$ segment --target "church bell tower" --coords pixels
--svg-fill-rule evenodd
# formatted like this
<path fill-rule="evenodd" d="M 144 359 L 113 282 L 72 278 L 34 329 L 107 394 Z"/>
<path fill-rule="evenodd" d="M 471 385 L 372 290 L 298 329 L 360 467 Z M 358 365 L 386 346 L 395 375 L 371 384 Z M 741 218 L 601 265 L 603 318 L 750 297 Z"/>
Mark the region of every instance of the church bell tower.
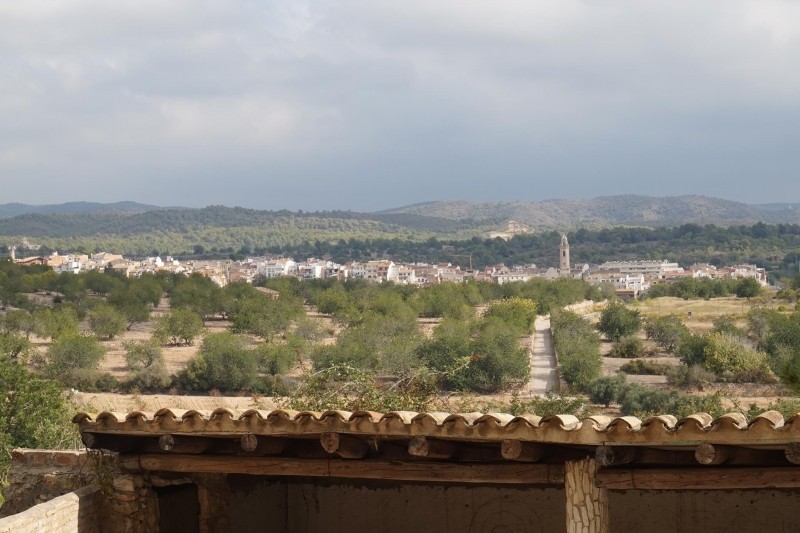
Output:
<path fill-rule="evenodd" d="M 560 274 L 565 275 L 569 275 L 571 269 L 570 264 L 569 245 L 566 234 L 562 234 L 559 250 L 560 264 L 559 270 Z"/>

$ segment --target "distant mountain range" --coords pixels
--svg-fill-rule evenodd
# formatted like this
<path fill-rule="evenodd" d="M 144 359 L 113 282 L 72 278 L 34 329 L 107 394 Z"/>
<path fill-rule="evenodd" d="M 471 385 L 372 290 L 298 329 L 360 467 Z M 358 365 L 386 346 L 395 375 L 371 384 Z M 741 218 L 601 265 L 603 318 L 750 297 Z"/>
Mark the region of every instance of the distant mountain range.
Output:
<path fill-rule="evenodd" d="M 479 221 L 490 220 L 511 220 L 539 229 L 572 229 L 582 227 L 601 227 L 622 225 L 652 227 L 681 225 L 686 223 L 713 224 L 721 226 L 750 225 L 759 222 L 775 224 L 780 223 L 800 223 L 800 204 L 780 203 L 758 205 L 748 204 L 704 196 L 651 197 L 634 195 L 617 195 L 584 200 L 550 200 L 539 202 L 482 202 L 448 201 L 423 203 L 387 210 L 381 213 L 432 215 L 446 219 Z"/>
<path fill-rule="evenodd" d="M 800 223 L 800 203 L 747 204 L 713 197 L 689 195 L 669 197 L 655 197 L 635 195 L 615 195 L 582 200 L 547 200 L 539 202 L 501 202 L 431 201 L 370 213 L 359 213 L 347 211 L 328 211 L 312 213 L 316 216 L 340 218 L 346 212 L 346 218 L 369 219 L 405 223 L 418 216 L 430 219 L 444 219 L 456 221 L 497 224 L 499 229 L 510 220 L 530 226 L 535 229 L 565 229 L 569 228 L 626 225 L 655 227 L 680 225 L 685 223 L 712 224 L 723 226 L 757 223 Z M 0 219 L 29 214 L 51 215 L 88 213 L 101 214 L 138 214 L 154 211 L 202 211 L 204 210 L 175 206 L 166 207 L 127 201 L 111 203 L 85 202 L 69 202 L 60 204 L 34 205 L 19 203 L 0 204 Z M 237 220 L 245 213 L 256 216 L 272 213 L 291 213 L 287 211 L 267 211 L 237 208 L 224 208 L 237 213 Z M 223 206 L 212 206 L 212 211 Z"/>
<path fill-rule="evenodd" d="M 603 197 L 587 200 L 551 200 L 540 202 L 468 202 L 458 201 L 422 203 L 374 213 L 343 211 L 303 212 L 254 210 L 237 207 L 213 206 L 198 209 L 147 205 L 133 202 L 103 203 L 76 202 L 43 206 L 0 204 L 0 246 L 27 243 L 55 250 L 109 250 L 137 256 L 159 252 L 188 253 L 194 250 L 228 251 L 249 250 L 277 250 L 286 245 L 307 244 L 308 254 L 315 254 L 314 243 L 380 239 L 421 242 L 429 239 L 454 240 L 501 237 L 550 231 L 571 231 L 579 228 L 596 229 L 618 226 L 667 227 L 690 223 L 721 226 L 783 223 L 800 224 L 800 204 L 789 203 L 754 205 L 701 196 L 657 197 L 628 195 Z"/>
<path fill-rule="evenodd" d="M 141 213 L 149 211 L 167 209 L 186 209 L 178 207 L 167 208 L 127 201 L 112 203 L 80 202 L 69 202 L 60 204 L 40 205 L 34 205 L 19 203 L 12 203 L 0 204 L 0 218 L 6 218 L 26 214 L 57 214 L 80 213 L 94 212 Z"/>

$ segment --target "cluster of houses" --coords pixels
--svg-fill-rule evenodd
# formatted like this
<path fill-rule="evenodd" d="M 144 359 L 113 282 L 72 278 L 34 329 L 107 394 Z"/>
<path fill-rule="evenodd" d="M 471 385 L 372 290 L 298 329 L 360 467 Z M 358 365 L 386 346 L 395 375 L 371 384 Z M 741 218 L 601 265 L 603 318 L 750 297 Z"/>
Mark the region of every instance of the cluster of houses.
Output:
<path fill-rule="evenodd" d="M 559 246 L 559 267 L 539 268 L 534 265 L 508 267 L 504 265 L 493 265 L 480 270 L 462 270 L 460 266 L 449 263 L 428 264 L 424 263 L 396 263 L 390 260 L 353 261 L 342 264 L 327 260 L 310 258 L 299 262 L 289 258 L 275 258 L 255 257 L 239 261 L 225 260 L 201 260 L 179 261 L 173 258 L 150 257 L 142 260 L 131 260 L 117 254 L 104 253 L 60 255 L 54 252 L 51 256 L 20 259 L 17 263 L 34 263 L 48 265 L 57 273 L 69 272 L 76 273 L 91 270 L 112 270 L 127 276 L 134 276 L 162 271 L 187 274 L 198 273 L 208 277 L 220 286 L 239 281 L 252 282 L 256 277 L 275 278 L 288 276 L 306 280 L 332 278 L 341 280 L 354 279 L 424 286 L 445 282 L 484 281 L 497 283 L 522 282 L 536 278 L 553 279 L 568 277 L 583 279 L 595 285 L 611 284 L 620 296 L 634 298 L 655 283 L 668 282 L 683 278 L 753 278 L 763 285 L 767 284 L 766 270 L 753 265 L 718 267 L 707 264 L 697 264 L 684 268 L 673 262 L 653 260 L 609 261 L 599 265 L 570 265 L 569 244 L 565 235 Z"/>

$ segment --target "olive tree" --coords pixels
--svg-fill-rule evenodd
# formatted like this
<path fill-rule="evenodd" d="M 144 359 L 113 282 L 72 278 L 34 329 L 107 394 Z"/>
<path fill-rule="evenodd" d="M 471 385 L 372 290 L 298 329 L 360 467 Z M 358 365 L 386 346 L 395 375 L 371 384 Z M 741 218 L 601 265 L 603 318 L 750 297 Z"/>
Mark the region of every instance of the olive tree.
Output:
<path fill-rule="evenodd" d="M 638 332 L 641 326 L 641 321 L 639 312 L 628 307 L 622 302 L 618 301 L 609 303 L 601 313 L 597 329 L 606 336 L 609 340 L 617 341 L 622 337 L 630 336 Z"/>

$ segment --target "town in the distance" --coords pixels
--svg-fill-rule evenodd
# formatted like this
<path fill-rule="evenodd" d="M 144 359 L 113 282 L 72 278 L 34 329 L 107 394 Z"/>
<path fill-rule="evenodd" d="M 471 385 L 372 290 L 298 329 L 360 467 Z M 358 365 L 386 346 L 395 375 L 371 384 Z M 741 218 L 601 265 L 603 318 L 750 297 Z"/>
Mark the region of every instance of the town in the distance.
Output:
<path fill-rule="evenodd" d="M 190 275 L 199 274 L 207 277 L 221 287 L 240 281 L 251 283 L 258 277 L 266 278 L 293 277 L 303 280 L 320 279 L 337 279 L 341 281 L 352 279 L 420 286 L 427 286 L 445 282 L 481 281 L 498 283 L 525 282 L 535 278 L 554 279 L 569 277 L 585 280 L 593 285 L 613 286 L 617 296 L 624 299 L 635 299 L 655 283 L 664 283 L 686 278 L 705 279 L 754 279 L 762 286 L 768 286 L 768 277 L 765 269 L 753 264 L 717 266 L 706 263 L 696 263 L 687 267 L 665 260 L 617 260 L 594 264 L 573 265 L 570 260 L 570 247 L 567 236 L 563 234 L 558 248 L 559 267 L 539 267 L 535 264 L 506 266 L 502 264 L 492 265 L 479 270 L 450 263 L 405 263 L 388 260 L 351 261 L 341 264 L 328 260 L 313 258 L 298 261 L 293 258 L 279 257 L 250 257 L 240 260 L 179 260 L 169 256 L 163 258 L 159 256 L 136 259 L 126 258 L 119 254 L 104 252 L 88 254 L 61 254 L 54 252 L 48 256 L 33 256 L 17 259 L 15 245 L 9 248 L 12 260 L 20 264 L 36 264 L 48 266 L 56 273 L 78 273 L 95 270 L 116 272 L 128 278 L 161 272 Z M 29 249 L 36 245 L 27 245 Z"/>

